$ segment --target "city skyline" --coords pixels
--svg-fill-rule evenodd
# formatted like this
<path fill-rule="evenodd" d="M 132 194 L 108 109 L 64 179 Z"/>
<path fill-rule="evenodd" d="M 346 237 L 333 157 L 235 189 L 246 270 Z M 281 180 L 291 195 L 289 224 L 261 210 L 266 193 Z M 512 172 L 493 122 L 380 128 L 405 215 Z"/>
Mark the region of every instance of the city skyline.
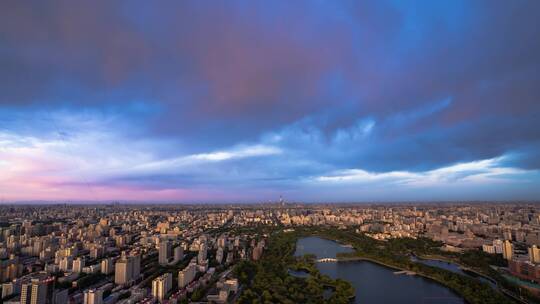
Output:
<path fill-rule="evenodd" d="M 159 6 L 142 2 L 126 4 L 97 1 L 90 3 L 24 1 L 8 1 L 0 4 L 0 198 L 1 202 L 36 201 L 251 202 L 277 201 L 281 195 L 290 202 L 510 201 L 537 201 L 540 195 L 540 1 L 426 1 L 417 3 L 390 1 L 304 1 L 228 2 L 188 1 L 163 3 Z"/>

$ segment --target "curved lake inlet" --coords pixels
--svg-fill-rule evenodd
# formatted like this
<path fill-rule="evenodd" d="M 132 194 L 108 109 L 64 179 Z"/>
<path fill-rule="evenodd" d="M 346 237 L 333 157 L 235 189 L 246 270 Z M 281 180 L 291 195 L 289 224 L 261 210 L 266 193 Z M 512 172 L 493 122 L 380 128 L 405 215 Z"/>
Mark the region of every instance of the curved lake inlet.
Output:
<path fill-rule="evenodd" d="M 466 276 L 471 277 L 489 285 L 493 288 L 497 287 L 495 283 L 488 279 L 482 276 L 470 271 L 464 270 L 458 265 L 454 263 L 439 260 L 431 259 L 425 259 L 412 256 L 411 259 L 412 261 L 424 264 L 429 266 L 441 268 L 452 272 Z"/>
<path fill-rule="evenodd" d="M 419 276 L 401 275 L 393 274 L 397 270 L 366 261 L 347 261 L 349 262 L 326 263 L 317 263 L 317 267 L 321 273 L 334 278 L 340 278 L 349 281 L 355 289 L 356 294 L 355 303 L 377 304 L 382 303 L 400 303 L 453 304 L 466 303 L 463 299 L 451 290 L 435 282 Z M 307 254 L 315 254 L 318 259 L 327 258 L 335 258 L 337 253 L 353 252 L 353 249 L 341 245 L 336 242 L 316 237 L 306 237 L 298 240 L 296 247 L 295 255 L 299 256 Z"/>

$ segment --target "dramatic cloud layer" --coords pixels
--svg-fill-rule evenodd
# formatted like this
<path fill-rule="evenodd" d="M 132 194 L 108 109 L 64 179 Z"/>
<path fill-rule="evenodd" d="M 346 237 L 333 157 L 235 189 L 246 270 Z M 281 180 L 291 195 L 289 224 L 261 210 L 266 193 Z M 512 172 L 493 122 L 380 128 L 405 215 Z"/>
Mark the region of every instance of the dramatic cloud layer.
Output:
<path fill-rule="evenodd" d="M 78 200 L 266 201 L 283 195 L 290 200 L 327 201 L 497 199 L 539 199 L 540 192 L 540 1 L 165 1 L 161 3 L 93 1 L 85 3 L 69 1 L 7 1 L 0 3 L 0 200 Z"/>

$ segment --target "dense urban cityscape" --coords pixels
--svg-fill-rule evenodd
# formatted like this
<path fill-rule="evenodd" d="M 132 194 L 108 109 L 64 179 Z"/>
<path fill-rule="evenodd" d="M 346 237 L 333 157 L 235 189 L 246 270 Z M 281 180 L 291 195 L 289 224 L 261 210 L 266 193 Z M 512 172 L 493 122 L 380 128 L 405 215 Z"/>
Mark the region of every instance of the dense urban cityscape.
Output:
<path fill-rule="evenodd" d="M 281 235 L 293 235 L 300 232 L 332 238 L 352 248 L 363 250 L 348 238 L 361 237 L 370 239 L 377 243 L 390 243 L 396 240 L 426 240 L 431 247 L 422 252 L 411 243 L 408 253 L 416 264 L 434 257 L 458 263 L 462 269 L 488 279 L 484 284 L 491 294 L 478 300 L 456 286 L 449 286 L 469 303 L 494 303 L 489 297 L 499 296 L 510 303 L 532 303 L 540 299 L 540 208 L 534 204 L 502 203 L 446 204 L 324 205 L 294 204 L 281 202 L 251 205 L 152 205 L 115 203 L 100 205 L 0 205 L 0 273 L 3 303 L 82 303 L 86 304 L 139 303 L 212 303 L 287 302 L 287 295 L 259 295 L 257 300 L 252 299 L 254 278 L 245 279 L 245 269 L 263 263 L 267 255 L 271 258 L 272 252 L 266 252 Z M 480 263 L 471 265 L 459 258 L 471 253 L 491 262 L 485 270 Z M 351 258 L 349 253 L 337 257 L 307 261 L 313 265 L 321 263 L 340 263 Z M 375 257 L 373 262 L 404 270 L 410 269 Z M 340 302 L 339 298 L 322 297 L 315 302 Z M 407 275 L 430 276 L 419 270 Z M 306 280 L 287 273 L 296 280 Z M 309 265 L 299 269 L 309 270 Z"/>
<path fill-rule="evenodd" d="M 529 304 L 540 303 L 540 0 L 200 0 L 146 1 L 0 0 L 0 304 Z"/>

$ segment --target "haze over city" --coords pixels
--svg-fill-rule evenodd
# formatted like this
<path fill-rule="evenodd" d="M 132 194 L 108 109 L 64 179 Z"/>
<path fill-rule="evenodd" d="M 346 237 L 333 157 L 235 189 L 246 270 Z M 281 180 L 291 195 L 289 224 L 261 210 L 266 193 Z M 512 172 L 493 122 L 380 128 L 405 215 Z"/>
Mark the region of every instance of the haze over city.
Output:
<path fill-rule="evenodd" d="M 540 193 L 540 50 L 539 1 L 218 1 L 173 1 L 164 3 L 92 1 L 85 3 L 69 1 L 4 1 L 0 6 L 0 198 L 5 202 L 34 200 L 55 201 L 87 201 L 258 202 L 278 199 L 281 194 L 289 201 L 326 202 L 493 200 L 537 200 Z"/>

